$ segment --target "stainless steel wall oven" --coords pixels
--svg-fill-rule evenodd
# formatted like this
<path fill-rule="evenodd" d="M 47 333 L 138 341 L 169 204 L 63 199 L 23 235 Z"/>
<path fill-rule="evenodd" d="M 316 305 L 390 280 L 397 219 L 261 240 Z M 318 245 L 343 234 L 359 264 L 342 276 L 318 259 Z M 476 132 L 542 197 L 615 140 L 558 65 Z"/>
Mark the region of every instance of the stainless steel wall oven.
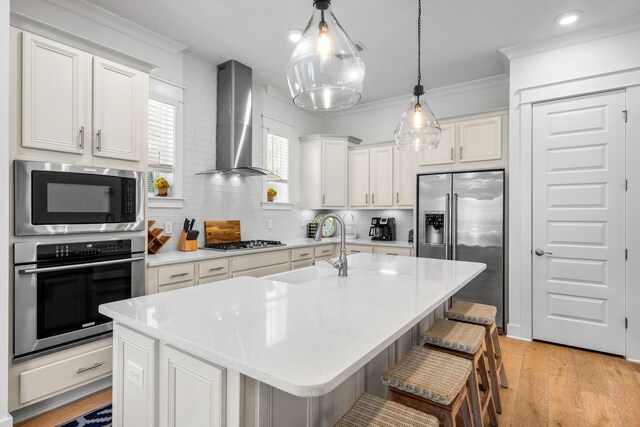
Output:
<path fill-rule="evenodd" d="M 135 231 L 144 230 L 144 198 L 146 194 L 142 172 L 53 163 L 16 160 L 14 164 L 15 188 L 15 236 L 33 235 L 112 232 L 117 231 Z"/>
<path fill-rule="evenodd" d="M 113 330 L 111 320 L 97 311 L 100 304 L 141 296 L 144 292 L 144 259 L 145 237 L 136 237 L 129 239 L 112 239 L 95 241 L 46 243 L 42 242 L 16 243 L 14 249 L 14 360 L 24 359 L 49 352 L 108 334 Z"/>

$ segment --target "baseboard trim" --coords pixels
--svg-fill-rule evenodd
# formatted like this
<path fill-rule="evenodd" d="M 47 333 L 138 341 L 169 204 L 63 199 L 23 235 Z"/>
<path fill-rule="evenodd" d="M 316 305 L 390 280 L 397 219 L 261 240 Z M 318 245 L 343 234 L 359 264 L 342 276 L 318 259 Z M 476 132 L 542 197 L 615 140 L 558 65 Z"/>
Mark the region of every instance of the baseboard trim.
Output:
<path fill-rule="evenodd" d="M 516 324 L 512 324 L 508 323 L 507 326 L 507 337 L 521 340 L 526 341 L 533 341 L 529 331 L 524 331 L 521 325 Z"/>
<path fill-rule="evenodd" d="M 636 359 L 627 358 L 626 360 L 633 363 L 637 363 L 640 364 L 640 360 Z"/>
<path fill-rule="evenodd" d="M 12 427 L 13 425 L 13 419 L 10 414 L 6 414 L 3 418 L 0 418 L 0 427 Z"/>
<path fill-rule="evenodd" d="M 13 422 L 16 424 L 47 412 L 108 388 L 112 386 L 112 378 L 109 376 L 102 379 L 67 392 L 16 410 L 10 414 L 13 418 Z M 1 422 L 0 427 L 6 427 Z M 13 426 L 10 423 L 8 427 Z"/>

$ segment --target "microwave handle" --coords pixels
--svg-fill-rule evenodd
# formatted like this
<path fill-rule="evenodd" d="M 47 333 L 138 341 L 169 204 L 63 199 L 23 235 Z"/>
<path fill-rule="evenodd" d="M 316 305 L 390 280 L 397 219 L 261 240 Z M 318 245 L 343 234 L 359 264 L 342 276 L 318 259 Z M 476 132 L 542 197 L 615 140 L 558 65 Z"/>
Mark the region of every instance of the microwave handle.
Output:
<path fill-rule="evenodd" d="M 145 259 L 142 257 L 135 257 L 133 258 L 129 258 L 116 260 L 102 261 L 89 263 L 68 265 L 51 267 L 41 268 L 35 268 L 19 270 L 19 274 L 31 274 L 53 272 L 69 270 L 80 268 L 117 264 L 139 262 L 137 261 L 142 261 Z"/>

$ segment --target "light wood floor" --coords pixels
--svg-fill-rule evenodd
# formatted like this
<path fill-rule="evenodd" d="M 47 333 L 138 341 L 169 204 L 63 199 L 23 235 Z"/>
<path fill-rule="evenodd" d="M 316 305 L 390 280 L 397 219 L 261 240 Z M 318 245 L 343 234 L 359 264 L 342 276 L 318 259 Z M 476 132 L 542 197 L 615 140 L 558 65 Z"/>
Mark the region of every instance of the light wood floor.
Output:
<path fill-rule="evenodd" d="M 23 422 L 13 427 L 52 427 L 72 420 L 86 413 L 111 403 L 112 397 L 111 388 L 105 390 L 79 400 Z"/>
<path fill-rule="evenodd" d="M 543 426 L 572 427 L 640 426 L 640 364 L 628 362 L 621 358 L 539 342 L 529 342 L 500 337 L 505 359 L 505 364 L 510 387 L 501 391 L 503 412 L 499 417 L 500 426 L 529 427 Z M 105 405 L 111 401 L 111 390 L 109 389 L 22 423 L 15 427 L 45 427 L 54 426 L 73 419 L 91 410 Z"/>

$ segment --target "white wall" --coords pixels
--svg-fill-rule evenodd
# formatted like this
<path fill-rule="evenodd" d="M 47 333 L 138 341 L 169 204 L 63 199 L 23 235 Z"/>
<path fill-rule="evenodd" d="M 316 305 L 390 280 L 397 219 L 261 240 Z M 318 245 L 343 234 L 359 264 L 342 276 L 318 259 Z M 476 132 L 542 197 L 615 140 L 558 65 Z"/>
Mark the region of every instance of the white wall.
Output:
<path fill-rule="evenodd" d="M 7 427 L 13 425 L 8 412 L 8 363 L 9 351 L 8 347 L 9 339 L 9 286 L 10 282 L 9 263 L 9 198 L 11 193 L 9 186 L 9 169 L 5 163 L 0 169 L 0 302 L 0 427 Z M 0 0 L 0 159 L 9 159 L 9 152 L 8 107 L 9 103 L 8 80 L 9 68 L 8 64 L 9 56 L 9 0 Z"/>
<path fill-rule="evenodd" d="M 286 239 L 303 237 L 305 231 L 301 226 L 301 218 L 308 220 L 312 213 L 299 211 L 297 207 L 299 199 L 299 150 L 298 136 L 321 132 L 324 121 L 321 117 L 300 110 L 278 94 L 268 95 L 259 82 L 254 82 L 253 123 L 253 165 L 263 167 L 263 146 L 262 115 L 292 125 L 293 129 L 291 144 L 291 197 L 295 208 L 290 211 L 263 210 L 260 205 L 263 198 L 263 178 L 257 177 L 195 176 L 195 172 L 215 168 L 216 134 L 216 67 L 190 53 L 185 53 L 183 66 L 184 104 L 183 158 L 184 170 L 183 196 L 185 200 L 183 209 L 149 209 L 147 218 L 160 222 L 173 221 L 174 235 L 163 250 L 177 249 L 178 232 L 185 217 L 196 218 L 196 228 L 203 234 L 204 220 L 240 219 L 243 239 Z M 273 221 L 273 229 L 267 229 L 268 218 Z"/>
<path fill-rule="evenodd" d="M 518 56 L 517 49 L 505 52 L 510 58 L 511 82 L 510 91 L 510 166 L 512 171 L 510 190 L 510 232 L 512 244 L 510 250 L 510 322 L 508 328 L 509 334 L 524 339 L 532 339 L 531 223 L 532 219 L 531 192 L 531 138 L 532 132 L 531 111 L 534 103 L 548 100 L 622 88 L 627 88 L 627 109 L 640 104 L 638 86 L 640 82 L 640 30 L 636 29 L 581 43 L 528 55 Z M 629 328 L 627 335 L 627 356 L 632 359 L 640 359 L 640 313 L 637 309 L 637 303 L 640 299 L 640 270 L 638 259 L 640 248 L 640 225 L 632 219 L 640 215 L 640 174 L 636 173 L 633 157 L 638 158 L 639 153 L 634 142 L 640 140 L 640 128 L 635 122 L 627 125 L 627 143 L 631 150 L 627 154 L 630 167 L 629 172 L 628 215 L 627 230 L 629 250 L 627 293 Z M 632 112 L 637 121 L 639 116 L 636 112 Z"/>

